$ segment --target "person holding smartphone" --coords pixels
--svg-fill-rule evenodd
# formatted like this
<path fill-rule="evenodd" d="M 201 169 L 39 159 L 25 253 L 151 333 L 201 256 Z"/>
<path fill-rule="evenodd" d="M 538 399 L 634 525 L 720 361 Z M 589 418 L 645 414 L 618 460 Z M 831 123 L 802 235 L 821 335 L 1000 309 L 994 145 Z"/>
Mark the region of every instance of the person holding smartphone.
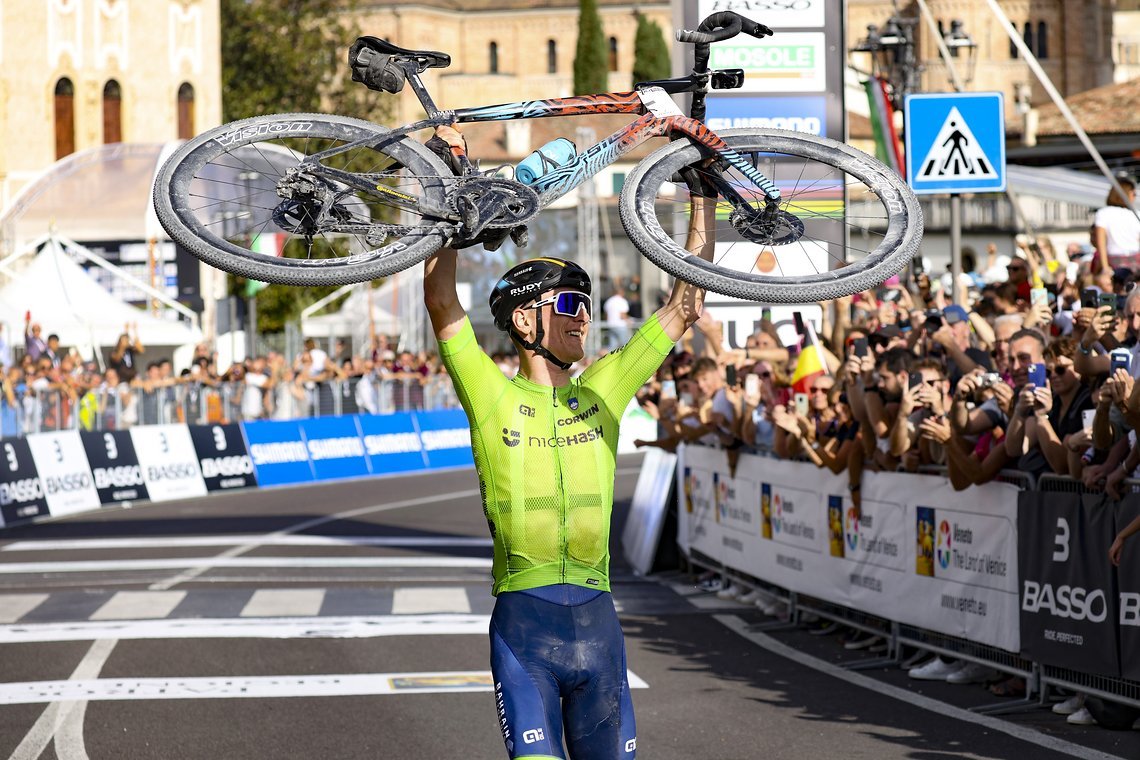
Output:
<path fill-rule="evenodd" d="M 1123 309 L 1119 310 L 1107 303 L 1098 307 L 1080 338 L 1075 357 L 1074 368 L 1080 375 L 1088 377 L 1109 372 L 1111 363 L 1108 352 L 1119 347 L 1125 347 L 1132 355 L 1130 373 L 1133 378 L 1140 378 L 1140 289 L 1133 289 L 1124 300 Z"/>

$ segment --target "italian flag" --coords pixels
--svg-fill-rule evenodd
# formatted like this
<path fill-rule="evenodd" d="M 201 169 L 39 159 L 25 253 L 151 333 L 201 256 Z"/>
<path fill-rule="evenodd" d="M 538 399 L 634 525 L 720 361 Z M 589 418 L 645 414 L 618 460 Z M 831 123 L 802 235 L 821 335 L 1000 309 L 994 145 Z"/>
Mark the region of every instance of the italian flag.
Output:
<path fill-rule="evenodd" d="M 882 78 L 874 77 L 864 82 L 870 105 L 870 117 L 876 148 L 877 158 L 905 178 L 905 169 L 900 142 L 894 124 L 894 111 L 886 91 L 886 83 Z"/>
<path fill-rule="evenodd" d="M 818 340 L 813 325 L 810 321 L 804 320 L 807 333 L 806 344 L 799 355 L 792 379 L 792 385 L 793 393 L 807 393 L 814 378 L 821 375 L 829 374 L 824 356 L 818 344 Z"/>

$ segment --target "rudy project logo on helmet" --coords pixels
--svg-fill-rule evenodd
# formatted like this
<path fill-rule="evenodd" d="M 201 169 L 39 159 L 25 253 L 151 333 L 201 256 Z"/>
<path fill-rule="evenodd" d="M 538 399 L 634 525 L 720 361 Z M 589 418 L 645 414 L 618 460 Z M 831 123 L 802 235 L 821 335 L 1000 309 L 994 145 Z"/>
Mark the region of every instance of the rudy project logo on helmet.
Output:
<path fill-rule="evenodd" d="M 535 291 L 541 287 L 541 283 L 535 282 L 516 287 L 510 288 L 508 292 L 512 295 L 517 295 Z"/>
<path fill-rule="evenodd" d="M 502 432 L 503 434 L 502 439 L 505 445 L 509 447 L 516 447 L 521 441 L 521 434 L 519 431 L 509 430 L 503 427 Z"/>

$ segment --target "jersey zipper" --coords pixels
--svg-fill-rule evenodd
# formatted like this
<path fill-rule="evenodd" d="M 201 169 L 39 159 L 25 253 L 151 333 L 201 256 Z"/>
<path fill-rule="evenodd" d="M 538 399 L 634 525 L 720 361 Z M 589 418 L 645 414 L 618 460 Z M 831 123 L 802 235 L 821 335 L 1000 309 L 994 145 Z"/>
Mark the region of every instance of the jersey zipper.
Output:
<path fill-rule="evenodd" d="M 566 555 L 567 551 L 566 532 L 566 522 L 567 510 L 566 491 L 563 477 L 560 446 L 555 445 L 554 450 L 554 457 L 557 473 L 557 483 L 559 488 L 561 501 L 559 522 L 560 583 L 566 583 Z M 552 412 L 552 435 L 556 441 L 558 433 L 556 412 Z M 552 388 L 553 409 L 557 409 L 559 405 L 557 395 L 557 388 Z"/>

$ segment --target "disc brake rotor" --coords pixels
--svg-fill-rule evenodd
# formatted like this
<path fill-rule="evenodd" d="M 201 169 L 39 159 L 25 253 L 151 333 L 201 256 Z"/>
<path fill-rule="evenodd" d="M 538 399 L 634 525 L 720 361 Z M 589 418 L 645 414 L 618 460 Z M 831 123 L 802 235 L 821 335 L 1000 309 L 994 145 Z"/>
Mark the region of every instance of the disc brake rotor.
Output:
<path fill-rule="evenodd" d="M 794 243 L 803 236 L 805 229 L 804 222 L 793 214 L 784 210 L 778 210 L 768 219 L 764 209 L 750 209 L 746 211 L 736 210 L 729 215 L 729 222 L 738 233 L 748 241 L 762 245 L 775 246 Z"/>

